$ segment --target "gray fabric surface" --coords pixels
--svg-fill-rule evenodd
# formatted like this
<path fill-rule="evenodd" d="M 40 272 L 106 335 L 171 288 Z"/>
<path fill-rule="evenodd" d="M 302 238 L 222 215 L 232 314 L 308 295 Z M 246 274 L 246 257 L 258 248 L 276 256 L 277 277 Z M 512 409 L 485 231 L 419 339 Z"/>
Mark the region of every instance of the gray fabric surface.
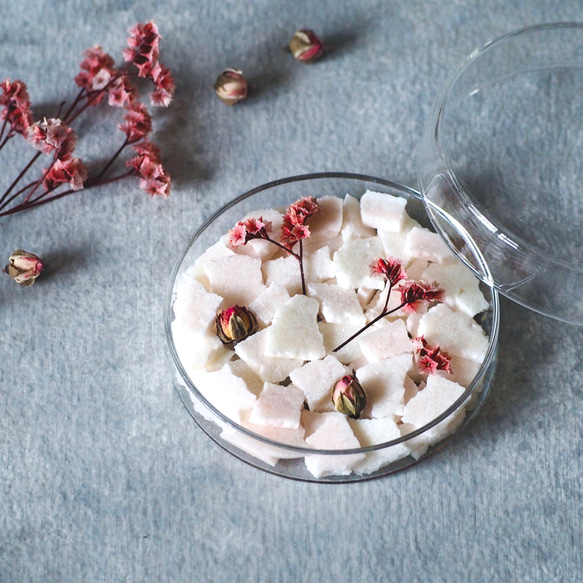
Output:
<path fill-rule="evenodd" d="M 130 24 L 154 18 L 162 35 L 162 61 L 170 67 L 179 86 L 172 107 L 156 113 L 156 139 L 175 184 L 169 200 L 150 200 L 132 180 L 77 194 L 27 213 L 0 220 L 0 253 L 5 261 L 18 246 L 41 254 L 48 271 L 32 288 L 21 289 L 3 275 L 0 283 L 0 582 L 168 582 L 407 581 L 432 582 L 581 581 L 583 379 L 580 353 L 583 331 L 536 315 L 503 300 L 499 372 L 483 412 L 451 446 L 421 465 L 387 478 L 344 486 L 299 483 L 259 472 L 219 449 L 196 427 L 175 393 L 163 326 L 163 301 L 173 262 L 195 228 L 224 202 L 249 188 L 283 176 L 325 170 L 362 172 L 415 186 L 415 151 L 436 93 L 450 71 L 475 47 L 514 29 L 540 22 L 583 19 L 583 3 L 573 0 L 558 3 L 496 0 L 314 2 L 265 0 L 214 2 L 109 0 L 101 2 L 31 0 L 3 3 L 0 24 L 0 76 L 27 81 L 37 116 L 52 115 L 59 101 L 76 93 L 72 81 L 85 49 L 99 43 L 119 60 Z M 96 159 L 118 145 L 113 116 L 95 110 L 79 128 L 84 159 Z M 297 27 L 313 27 L 331 47 L 325 59 L 310 68 L 296 63 L 281 48 Z M 246 104 L 228 109 L 215 96 L 211 86 L 221 68 L 242 67 L 254 87 Z M 22 150 L 8 147 L 0 156 L 2 183 L 22 165 Z"/>

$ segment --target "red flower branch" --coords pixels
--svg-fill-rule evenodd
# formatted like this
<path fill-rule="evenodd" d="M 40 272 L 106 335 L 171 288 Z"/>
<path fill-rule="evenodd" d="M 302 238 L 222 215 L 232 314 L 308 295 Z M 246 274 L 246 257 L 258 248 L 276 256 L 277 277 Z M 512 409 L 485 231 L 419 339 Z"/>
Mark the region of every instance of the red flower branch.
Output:
<path fill-rule="evenodd" d="M 97 46 L 86 51 L 75 81 L 80 91 L 61 117 L 62 103 L 55 117 L 33 123 L 30 99 L 24 82 L 6 80 L 0 84 L 0 149 L 18 133 L 38 151 L 26 165 L 0 197 L 0 216 L 16 213 L 57 199 L 77 191 L 113 182 L 134 175 L 140 179 L 139 186 L 151 195 L 167 197 L 170 192 L 171 180 L 161 163 L 160 150 L 148 139 L 152 129 L 152 118 L 147 108 L 140 100 L 139 90 L 132 79 L 132 75 L 150 79 L 154 88 L 149 98 L 154 106 L 169 106 L 176 86 L 169 71 L 159 60 L 160 35 L 154 21 L 143 24 L 137 24 L 129 29 L 128 48 L 123 51 L 125 63 L 117 69 L 114 59 Z M 90 176 L 83 161 L 74 155 L 77 139 L 71 124 L 90 107 L 96 106 L 106 100 L 110 106 L 123 108 L 123 122 L 118 127 L 126 136 L 115 153 L 95 175 Z M 19 184 L 43 154 L 51 156 L 50 163 L 41 171 L 41 176 L 23 186 Z M 126 162 L 127 169 L 114 175 L 107 174 L 126 147 L 130 147 L 138 154 Z"/>

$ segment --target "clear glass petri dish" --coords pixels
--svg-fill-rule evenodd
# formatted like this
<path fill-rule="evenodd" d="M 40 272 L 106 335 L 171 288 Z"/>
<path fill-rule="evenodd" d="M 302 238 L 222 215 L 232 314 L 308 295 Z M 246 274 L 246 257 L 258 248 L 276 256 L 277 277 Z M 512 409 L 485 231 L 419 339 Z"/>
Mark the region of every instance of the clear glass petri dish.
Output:
<path fill-rule="evenodd" d="M 259 209 L 285 207 L 303 196 L 344 196 L 348 193 L 357 198 L 369 189 L 405 198 L 408 214 L 425 227 L 433 229 L 420 194 L 409 188 L 383 179 L 355 174 L 337 173 L 321 173 L 286 178 L 265 184 L 238 196 L 219 210 L 198 228 L 180 255 L 171 276 L 165 304 L 165 326 L 170 356 L 176 372 L 176 388 L 186 408 L 199 426 L 213 441 L 238 458 L 262 470 L 288 478 L 305 481 L 335 483 L 364 480 L 387 475 L 418 463 L 439 450 L 463 429 L 477 413 L 488 393 L 496 369 L 499 321 L 498 292 L 483 283 L 479 283 L 489 307 L 476 318 L 489 337 L 486 355 L 475 376 L 467 388 L 455 402 L 432 421 L 412 432 L 393 440 L 365 447 L 346 449 L 317 449 L 285 443 L 265 437 L 236 422 L 212 404 L 198 388 L 178 350 L 173 329 L 175 317 L 173 308 L 181 280 L 186 272 L 203 253 L 249 212 Z M 316 476 L 306 468 L 306 460 L 315 460 L 334 469 L 350 457 L 380 456 L 389 461 L 373 472 L 363 473 L 352 471 Z M 479 272 L 488 275 L 488 269 L 479 250 L 469 241 L 465 253 Z M 402 453 L 404 447 L 425 441 L 432 444 L 421 457 Z M 450 427 L 444 437 L 437 440 L 431 438 L 432 431 L 437 425 Z M 438 209 L 432 211 L 442 222 L 449 223 L 449 217 Z M 453 221 L 449 228 L 455 229 Z"/>
<path fill-rule="evenodd" d="M 539 313 L 570 323 L 583 325 L 583 257 L 580 252 L 583 245 L 581 181 L 583 170 L 583 23 L 558 23 L 530 27 L 507 35 L 472 53 L 450 79 L 437 102 L 420 147 L 418 170 L 420 190 L 426 199 L 431 220 L 453 249 L 483 280 L 509 298 Z M 480 249 L 489 271 L 484 273 L 467 250 L 469 241 Z"/>

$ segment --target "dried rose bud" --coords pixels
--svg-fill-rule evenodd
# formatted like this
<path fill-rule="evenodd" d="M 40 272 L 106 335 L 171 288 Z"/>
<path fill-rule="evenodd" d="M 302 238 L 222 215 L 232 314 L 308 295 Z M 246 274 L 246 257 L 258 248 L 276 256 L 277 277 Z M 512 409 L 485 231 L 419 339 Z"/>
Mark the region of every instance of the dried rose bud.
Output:
<path fill-rule="evenodd" d="M 18 248 L 10 257 L 8 265 L 2 270 L 6 273 L 17 283 L 24 286 L 32 285 L 43 269 L 43 264 L 40 258 L 34 254 L 28 253 Z"/>
<path fill-rule="evenodd" d="M 245 339 L 257 331 L 258 327 L 257 321 L 255 316 L 248 308 L 235 305 L 218 313 L 215 321 L 216 323 L 217 334 L 219 338 L 224 344 L 229 345 L 234 344 Z"/>
<path fill-rule="evenodd" d="M 229 68 L 223 71 L 218 77 L 214 85 L 214 88 L 217 95 L 225 104 L 231 106 L 247 98 L 248 92 L 248 83 L 240 70 Z"/>
<path fill-rule="evenodd" d="M 302 30 L 297 30 L 289 43 L 288 47 L 293 56 L 299 61 L 308 64 L 310 64 L 317 60 L 323 53 L 324 48 L 323 43 L 317 35 L 311 30 L 306 29 Z"/>
<path fill-rule="evenodd" d="M 353 375 L 344 375 L 335 385 L 333 389 L 332 398 L 336 411 L 343 413 L 352 418 L 358 419 L 360 414 L 366 405 L 367 401 L 366 394 L 362 386 Z"/>

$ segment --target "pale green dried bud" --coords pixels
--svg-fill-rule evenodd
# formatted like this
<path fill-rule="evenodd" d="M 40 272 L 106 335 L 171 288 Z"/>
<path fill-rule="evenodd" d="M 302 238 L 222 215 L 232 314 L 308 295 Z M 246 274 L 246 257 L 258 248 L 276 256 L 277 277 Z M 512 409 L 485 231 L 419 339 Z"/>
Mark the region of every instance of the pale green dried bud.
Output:
<path fill-rule="evenodd" d="M 345 375 L 334 386 L 332 394 L 332 400 L 335 406 L 335 410 L 352 418 L 358 419 L 367 402 L 366 394 L 362 386 L 353 375 Z"/>
<path fill-rule="evenodd" d="M 232 345 L 243 340 L 256 332 L 258 328 L 256 317 L 248 308 L 235 305 L 218 313 L 215 320 L 216 324 L 217 335 L 222 342 L 227 345 Z"/>
<path fill-rule="evenodd" d="M 24 286 L 32 285 L 43 270 L 44 266 L 40 258 L 34 254 L 28 253 L 18 248 L 10 257 L 8 265 L 2 270 L 6 273 L 17 283 Z"/>
<path fill-rule="evenodd" d="M 240 70 L 230 68 L 224 70 L 218 77 L 214 85 L 214 88 L 217 95 L 225 104 L 231 106 L 247 98 L 248 92 L 248 83 Z"/>
<path fill-rule="evenodd" d="M 299 61 L 308 64 L 310 64 L 317 60 L 323 53 L 324 47 L 323 43 L 317 35 L 312 30 L 306 29 L 301 30 L 297 30 L 289 43 L 288 47 L 293 56 Z"/>

